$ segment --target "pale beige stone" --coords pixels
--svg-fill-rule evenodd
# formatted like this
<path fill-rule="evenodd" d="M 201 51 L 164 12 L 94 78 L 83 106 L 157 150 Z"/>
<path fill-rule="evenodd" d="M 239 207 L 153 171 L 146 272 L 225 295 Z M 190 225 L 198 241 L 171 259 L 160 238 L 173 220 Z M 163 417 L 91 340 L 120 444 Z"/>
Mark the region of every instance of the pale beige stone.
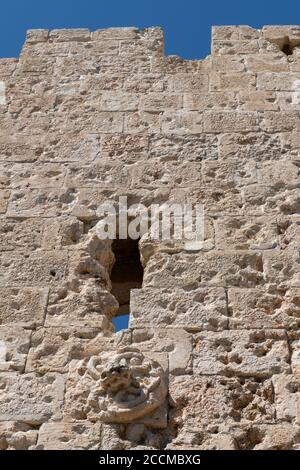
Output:
<path fill-rule="evenodd" d="M 300 324 L 299 315 L 300 317 L 299 301 L 300 289 L 290 289 L 285 292 L 274 289 L 269 292 L 261 289 L 248 289 L 230 288 L 228 292 L 228 304 L 230 316 L 229 324 L 231 328 L 284 328 L 297 330 Z"/>
<path fill-rule="evenodd" d="M 229 375 L 235 375 L 243 377 L 255 377 L 259 378 L 272 376 L 272 374 L 277 374 L 290 371 L 288 343 L 283 330 L 240 330 L 242 331 L 206 332 L 202 332 L 195 335 L 195 344 L 193 366 L 194 372 L 201 375 L 212 375 L 216 374 Z"/>
<path fill-rule="evenodd" d="M 32 449 L 35 444 L 36 444 L 38 436 L 38 430 L 32 429 L 29 425 L 12 421 L 8 421 L 6 422 L 0 422 L 0 450 L 25 450 Z"/>
<path fill-rule="evenodd" d="M 100 438 L 101 426 L 98 424 L 61 422 L 59 423 L 44 423 L 39 430 L 37 445 L 35 450 L 100 450 Z"/>
<path fill-rule="evenodd" d="M 0 372 L 13 371 L 17 371 L 24 372 L 26 360 L 30 345 L 31 332 L 19 327 L 14 325 L 15 326 L 0 326 Z"/>
<path fill-rule="evenodd" d="M 64 380 L 63 376 L 56 374 L 47 374 L 41 377 L 34 374 L 27 374 L 19 375 L 15 373 L 0 373 L 0 421 L 11 421 L 13 417 L 16 421 L 25 423 L 31 425 L 39 425 L 51 419 L 58 420 L 62 418 L 62 408 L 64 392 Z"/>
<path fill-rule="evenodd" d="M 144 289 L 131 291 L 131 307 L 130 328 L 150 327 L 164 325 L 188 328 L 191 329 L 218 329 L 225 328 L 227 324 L 227 316 L 225 290 L 221 288 L 215 288 L 199 287 L 191 292 L 182 290 L 174 290 L 160 289 L 158 298 L 158 293 L 157 288 L 153 289 L 148 288 Z"/>
<path fill-rule="evenodd" d="M 0 325 L 17 325 L 29 328 L 41 325 L 44 321 L 48 296 L 48 288 L 40 288 L 22 287 L 10 288 L 0 287 Z"/>

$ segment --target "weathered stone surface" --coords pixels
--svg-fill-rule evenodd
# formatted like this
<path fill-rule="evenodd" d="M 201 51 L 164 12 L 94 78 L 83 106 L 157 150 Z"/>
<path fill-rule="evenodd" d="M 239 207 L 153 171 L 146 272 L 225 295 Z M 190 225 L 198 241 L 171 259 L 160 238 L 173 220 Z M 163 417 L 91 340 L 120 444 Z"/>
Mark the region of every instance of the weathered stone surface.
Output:
<path fill-rule="evenodd" d="M 34 450 L 96 450 L 100 449 L 100 434 L 101 428 L 99 424 L 81 423 L 74 423 L 62 422 L 60 423 L 44 423 L 41 427 L 39 431 L 37 445 Z"/>
<path fill-rule="evenodd" d="M 13 371 L 17 371 L 24 372 L 25 367 L 25 363 L 30 346 L 30 342 L 31 332 L 23 330 L 22 328 L 14 326 L 0 326 L 0 372 Z"/>
<path fill-rule="evenodd" d="M 4 288 L 0 287 L 0 325 L 18 325 L 29 328 L 41 325 L 44 321 L 48 296 L 48 288 Z"/>
<path fill-rule="evenodd" d="M 170 290 L 160 289 L 158 298 L 158 293 L 157 288 L 153 289 L 148 288 L 144 289 L 131 291 L 131 311 L 130 328 L 140 328 L 146 326 L 150 327 L 164 325 L 169 325 L 194 329 L 221 329 L 226 328 L 228 319 L 227 312 L 225 290 L 221 288 L 214 288 L 200 287 L 190 292 L 186 292 L 183 290 Z"/>
<path fill-rule="evenodd" d="M 252 379 L 220 377 L 201 377 L 179 376 L 171 379 L 170 388 L 170 396 L 171 404 L 174 408 L 171 413 L 171 420 L 178 426 L 191 431 L 200 430 L 208 432 L 218 428 L 220 425 L 224 426 L 237 423 L 243 424 L 252 423 L 270 423 L 274 422 L 275 416 L 275 408 L 273 400 L 272 384 L 269 379 L 262 382 Z M 179 436 L 184 430 L 180 429 Z M 185 399 L 188 395 L 189 399 Z"/>
<path fill-rule="evenodd" d="M 38 431 L 32 428 L 28 425 L 24 423 L 20 423 L 11 421 L 5 422 L 0 422 L 0 450 L 25 450 L 32 449 L 35 444 L 36 444 L 38 436 Z"/>
<path fill-rule="evenodd" d="M 0 255 L 0 264 L 2 271 L 0 274 L 0 279 L 1 285 L 9 287 L 12 286 L 16 287 L 27 286 L 46 286 L 50 283 L 56 283 L 59 281 L 63 280 L 67 273 L 68 261 L 68 257 L 67 252 L 58 252 L 36 251 L 30 255 L 28 254 L 4 253 Z"/>
<path fill-rule="evenodd" d="M 34 374 L 27 374 L 19 375 L 15 373 L 0 373 L 0 421 L 10 421 L 13 419 L 31 425 L 39 425 L 44 422 L 52 419 L 57 420 L 62 418 L 62 408 L 64 392 L 64 380 L 63 376 L 56 374 L 47 374 L 41 377 Z"/>
<path fill-rule="evenodd" d="M 168 288 L 181 287 L 185 289 L 196 288 L 202 283 L 217 287 L 229 285 L 236 286 L 253 287 L 264 283 L 263 276 L 263 268 L 261 254 L 253 252 L 222 252 L 212 251 L 212 252 L 196 254 L 168 255 L 164 253 L 159 253 L 150 258 L 145 270 L 144 281 L 145 286 L 150 287 Z"/>
<path fill-rule="evenodd" d="M 261 217 L 256 217 L 249 220 L 249 217 L 244 217 L 229 216 L 219 218 L 215 221 L 216 245 L 217 249 L 231 249 L 233 248 L 237 250 L 265 250 L 275 248 L 278 244 L 278 231 L 276 222 L 273 218 Z"/>
<path fill-rule="evenodd" d="M 272 376 L 272 374 L 277 374 L 290 370 L 289 359 L 289 352 L 287 339 L 283 330 L 244 330 L 240 331 L 206 332 L 195 334 L 195 344 L 193 365 L 194 371 L 198 374 L 210 375 L 219 374 L 232 376 L 233 375 L 244 377 L 255 377 L 259 378 Z"/>
<path fill-rule="evenodd" d="M 6 218 L 4 219 L 0 219 L 0 247 L 1 251 L 11 251 L 20 250 L 25 248 L 31 251 L 41 247 L 44 225 L 44 221 L 40 219 L 14 219 Z"/>
<path fill-rule="evenodd" d="M 300 324 L 300 306 L 299 302 L 300 294 L 300 289 L 289 289 L 287 292 L 274 289 L 268 291 L 260 289 L 250 289 L 230 288 L 228 292 L 228 305 L 230 318 L 229 323 L 231 328 L 275 328 L 298 329 Z"/>
<path fill-rule="evenodd" d="M 36 372 L 42 374 L 49 372 L 58 372 L 63 373 L 68 371 L 70 361 L 82 359 L 101 352 L 103 350 L 113 349 L 114 345 L 113 340 L 105 337 L 96 329 L 88 328 L 48 327 L 39 329 L 32 333 L 31 345 L 27 360 L 26 369 L 27 372 Z"/>

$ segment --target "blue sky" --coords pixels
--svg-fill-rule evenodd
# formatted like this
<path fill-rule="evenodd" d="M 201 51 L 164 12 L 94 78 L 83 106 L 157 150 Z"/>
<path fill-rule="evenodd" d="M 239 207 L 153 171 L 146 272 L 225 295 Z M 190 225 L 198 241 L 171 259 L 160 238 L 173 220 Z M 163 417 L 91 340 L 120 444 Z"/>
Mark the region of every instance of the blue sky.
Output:
<path fill-rule="evenodd" d="M 247 24 L 254 27 L 259 27 L 265 24 L 300 24 L 300 0 L 290 0 L 286 2 L 277 0 L 141 0 L 12 0 L 1 2 L 0 21 L 0 57 L 17 57 L 24 40 L 26 30 L 32 28 L 58 28 L 87 27 L 92 30 L 113 26 L 136 26 L 142 28 L 150 26 L 163 26 L 165 33 L 166 54 L 176 54 L 188 59 L 203 58 L 210 52 L 210 35 L 211 25 Z"/>
<path fill-rule="evenodd" d="M 286 3 L 278 0 L 142 0 L 53 0 L 47 1 L 37 0 L 12 0 L 1 3 L 0 30 L 0 57 L 17 57 L 24 41 L 26 29 L 35 28 L 67 28 L 86 27 L 92 30 L 115 26 L 135 26 L 141 28 L 153 26 L 162 26 L 165 33 L 165 54 L 175 54 L 188 59 L 202 58 L 210 53 L 210 37 L 212 25 L 233 25 L 245 24 L 255 27 L 260 27 L 267 24 L 300 24 L 300 0 L 290 0 Z M 127 326 L 127 319 L 123 317 L 115 320 L 117 330 Z"/>

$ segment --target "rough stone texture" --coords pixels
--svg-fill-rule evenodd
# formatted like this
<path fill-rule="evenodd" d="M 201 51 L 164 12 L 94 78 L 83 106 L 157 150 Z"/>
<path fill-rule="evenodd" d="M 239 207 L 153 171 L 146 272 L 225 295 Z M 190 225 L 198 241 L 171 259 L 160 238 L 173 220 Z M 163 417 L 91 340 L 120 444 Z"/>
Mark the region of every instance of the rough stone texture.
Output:
<path fill-rule="evenodd" d="M 0 59 L 0 450 L 45 449 L 261 449 L 280 450 L 300 448 L 300 198 L 299 194 L 300 142 L 300 26 L 266 26 L 259 30 L 246 26 L 217 26 L 212 29 L 212 53 L 206 59 L 191 61 L 163 54 L 163 34 L 160 29 L 112 28 L 91 32 L 86 29 L 62 30 L 29 30 L 19 59 Z M 143 237 L 138 244 L 144 271 L 143 288 L 131 290 L 129 329 L 115 335 L 112 319 L 119 312 L 110 277 L 115 260 L 110 241 L 100 240 L 96 230 L 98 204 L 128 196 L 128 204 L 176 202 L 203 203 L 205 214 L 204 242 L 192 253 L 182 240 L 157 242 Z"/>

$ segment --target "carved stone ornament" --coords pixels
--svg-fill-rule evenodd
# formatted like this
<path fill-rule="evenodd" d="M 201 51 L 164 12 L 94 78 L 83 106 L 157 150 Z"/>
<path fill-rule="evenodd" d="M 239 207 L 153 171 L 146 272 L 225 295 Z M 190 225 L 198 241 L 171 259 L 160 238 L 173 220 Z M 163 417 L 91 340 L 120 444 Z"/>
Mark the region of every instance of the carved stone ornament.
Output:
<path fill-rule="evenodd" d="M 128 423 L 139 419 L 151 413 L 164 403 L 165 398 L 167 394 L 167 388 L 162 367 L 155 361 L 145 357 L 138 349 L 132 348 L 122 348 L 115 353 L 111 353 L 99 356 L 92 356 L 86 366 L 86 374 L 93 379 L 92 385 L 90 391 L 87 401 L 87 415 L 97 413 L 100 421 L 108 423 Z"/>

